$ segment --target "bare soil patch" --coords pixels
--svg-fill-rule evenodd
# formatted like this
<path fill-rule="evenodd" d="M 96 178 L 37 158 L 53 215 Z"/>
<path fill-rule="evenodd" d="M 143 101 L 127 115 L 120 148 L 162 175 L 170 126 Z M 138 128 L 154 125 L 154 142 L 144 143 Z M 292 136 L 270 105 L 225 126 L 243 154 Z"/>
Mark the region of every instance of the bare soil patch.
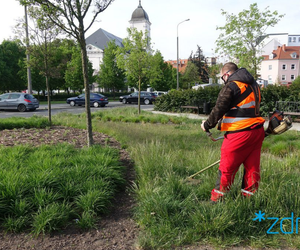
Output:
<path fill-rule="evenodd" d="M 98 223 L 96 228 L 88 231 L 82 231 L 78 228 L 72 227 L 67 228 L 62 231 L 47 235 L 42 235 L 36 238 L 27 233 L 17 234 L 0 232 L 0 250 L 62 250 L 129 250 L 136 249 L 136 240 L 138 232 L 138 228 L 132 217 L 132 211 L 135 205 L 135 202 L 130 191 L 130 187 L 135 178 L 133 166 L 132 162 L 127 152 L 121 148 L 119 143 L 113 138 L 101 133 L 95 133 L 93 134 L 95 144 L 107 145 L 118 149 L 120 153 L 120 160 L 127 169 L 126 175 L 127 185 L 126 189 L 117 195 L 110 213 L 102 218 Z M 87 145 L 87 135 L 85 130 L 78 129 L 60 126 L 53 126 L 52 128 L 46 129 L 22 129 L 6 130 L 0 131 L 0 144 L 6 146 L 11 146 L 23 144 L 29 144 L 35 146 L 43 144 L 71 143 L 77 147 L 82 147 Z"/>

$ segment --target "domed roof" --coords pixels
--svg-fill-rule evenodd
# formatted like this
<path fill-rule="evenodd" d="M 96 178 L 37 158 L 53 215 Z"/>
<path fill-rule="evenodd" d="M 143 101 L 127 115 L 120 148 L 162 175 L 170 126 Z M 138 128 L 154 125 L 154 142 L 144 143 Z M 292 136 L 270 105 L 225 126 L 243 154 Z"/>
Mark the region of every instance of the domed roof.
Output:
<path fill-rule="evenodd" d="M 132 15 L 131 20 L 131 21 L 146 20 L 150 22 L 148 14 L 146 12 L 141 5 L 141 1 L 140 0 L 139 5 L 135 10 Z"/>

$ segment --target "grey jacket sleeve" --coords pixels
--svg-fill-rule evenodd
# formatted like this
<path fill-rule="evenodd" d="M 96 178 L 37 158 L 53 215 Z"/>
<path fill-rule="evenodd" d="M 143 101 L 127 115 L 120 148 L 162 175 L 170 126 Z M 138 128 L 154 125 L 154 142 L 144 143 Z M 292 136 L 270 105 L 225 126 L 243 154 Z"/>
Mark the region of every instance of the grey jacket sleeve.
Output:
<path fill-rule="evenodd" d="M 217 124 L 219 120 L 223 117 L 223 115 L 231 109 L 231 104 L 233 97 L 233 92 L 232 90 L 229 86 L 229 84 L 226 84 L 221 90 L 218 96 L 215 107 L 212 110 L 208 118 L 205 122 L 204 124 L 204 128 L 208 131 L 210 129 L 214 128 Z"/>

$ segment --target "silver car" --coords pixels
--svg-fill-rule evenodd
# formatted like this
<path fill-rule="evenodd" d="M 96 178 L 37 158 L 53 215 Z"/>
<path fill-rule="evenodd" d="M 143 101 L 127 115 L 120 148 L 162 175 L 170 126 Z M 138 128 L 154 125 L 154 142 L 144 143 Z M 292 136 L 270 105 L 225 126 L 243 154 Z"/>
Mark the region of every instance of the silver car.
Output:
<path fill-rule="evenodd" d="M 13 92 L 15 93 L 7 93 L 0 95 L 0 109 L 8 110 L 10 109 L 17 110 L 21 112 L 25 112 L 27 110 L 33 111 L 39 108 L 39 102 L 32 94 Z"/>

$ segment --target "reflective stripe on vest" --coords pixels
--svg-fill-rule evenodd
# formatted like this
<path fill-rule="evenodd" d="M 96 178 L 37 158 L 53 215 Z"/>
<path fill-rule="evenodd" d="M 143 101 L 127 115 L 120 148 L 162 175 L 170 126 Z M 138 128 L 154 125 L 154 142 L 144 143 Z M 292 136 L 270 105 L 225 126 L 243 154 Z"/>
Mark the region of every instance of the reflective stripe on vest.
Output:
<path fill-rule="evenodd" d="M 251 92 L 248 96 L 234 107 L 230 108 L 232 109 L 224 115 L 223 118 L 221 125 L 221 131 L 235 131 L 244 129 L 249 127 L 254 124 L 258 123 L 262 123 L 266 120 L 259 116 L 255 116 L 255 97 L 253 92 Z M 245 92 L 247 88 L 251 87 L 246 84 L 241 82 L 235 81 L 234 82 L 240 89 L 241 94 Z M 259 102 L 261 98 L 259 92 Z"/>
<path fill-rule="evenodd" d="M 240 106 L 240 108 L 249 108 L 253 106 L 255 106 L 255 101 L 251 101 L 250 103 L 247 103 Z"/>

